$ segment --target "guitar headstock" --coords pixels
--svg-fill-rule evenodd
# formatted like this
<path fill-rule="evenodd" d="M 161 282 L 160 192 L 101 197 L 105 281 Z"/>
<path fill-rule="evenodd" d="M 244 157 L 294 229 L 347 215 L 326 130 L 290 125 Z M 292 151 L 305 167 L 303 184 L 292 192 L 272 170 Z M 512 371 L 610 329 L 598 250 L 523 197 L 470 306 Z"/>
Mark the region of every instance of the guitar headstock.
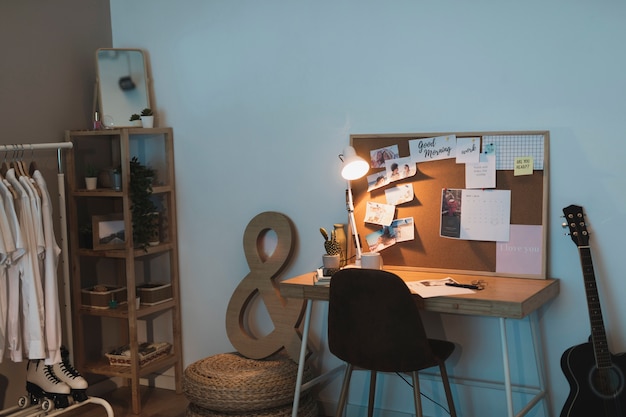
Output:
<path fill-rule="evenodd" d="M 569 227 L 569 234 L 574 243 L 579 247 L 584 246 L 588 246 L 589 242 L 589 234 L 586 225 L 582 206 L 571 205 L 562 209 L 567 223 L 563 225 Z"/>

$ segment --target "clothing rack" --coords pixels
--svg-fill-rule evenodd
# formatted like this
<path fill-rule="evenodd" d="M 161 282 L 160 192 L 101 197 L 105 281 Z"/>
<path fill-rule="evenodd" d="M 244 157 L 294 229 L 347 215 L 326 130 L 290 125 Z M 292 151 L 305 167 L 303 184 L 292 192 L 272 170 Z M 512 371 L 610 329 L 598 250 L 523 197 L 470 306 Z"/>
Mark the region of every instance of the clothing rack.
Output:
<path fill-rule="evenodd" d="M 19 153 L 19 158 L 23 158 L 25 151 L 33 152 L 36 150 L 57 150 L 57 175 L 59 210 L 59 215 L 61 230 L 61 241 L 65 306 L 66 332 L 67 341 L 69 346 L 73 346 L 72 321 L 69 264 L 69 251 L 66 212 L 65 187 L 65 179 L 63 170 L 62 151 L 73 147 L 73 142 L 52 142 L 48 143 L 16 144 L 9 144 L 1 145 L 5 153 L 5 160 L 8 152 Z M 105 400 L 95 397 L 90 397 L 82 402 L 71 405 L 68 408 L 56 410 L 47 410 L 39 406 L 22 407 L 18 406 L 4 410 L 0 410 L 0 417 L 8 416 L 25 417 L 46 416 L 50 417 L 59 415 L 90 403 L 98 404 L 104 407 L 108 417 L 113 417 L 113 411 L 109 403 Z"/>
<path fill-rule="evenodd" d="M 2 145 L 6 157 L 8 152 L 19 153 L 19 158 L 23 158 L 24 153 L 28 151 L 32 152 L 36 150 L 57 150 L 57 175 L 59 210 L 59 215 L 61 226 L 61 241 L 63 272 L 63 280 L 65 303 L 65 313 L 67 341 L 69 346 L 73 346 L 72 320 L 69 267 L 69 251 L 66 212 L 65 187 L 65 179 L 63 170 L 62 151 L 65 149 L 70 149 L 74 146 L 72 142 L 51 142 L 47 143 L 13 144 L 6 144 Z"/>

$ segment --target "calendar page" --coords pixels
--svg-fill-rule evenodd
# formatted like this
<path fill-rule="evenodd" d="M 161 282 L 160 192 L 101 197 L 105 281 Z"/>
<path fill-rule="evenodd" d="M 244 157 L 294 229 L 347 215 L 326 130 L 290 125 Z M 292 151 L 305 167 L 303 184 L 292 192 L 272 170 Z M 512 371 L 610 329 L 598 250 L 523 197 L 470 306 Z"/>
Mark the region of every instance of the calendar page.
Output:
<path fill-rule="evenodd" d="M 510 208 L 511 195 L 510 190 L 495 190 L 443 189 L 442 196 L 441 236 L 469 240 L 496 241 L 508 241 L 510 226 Z"/>

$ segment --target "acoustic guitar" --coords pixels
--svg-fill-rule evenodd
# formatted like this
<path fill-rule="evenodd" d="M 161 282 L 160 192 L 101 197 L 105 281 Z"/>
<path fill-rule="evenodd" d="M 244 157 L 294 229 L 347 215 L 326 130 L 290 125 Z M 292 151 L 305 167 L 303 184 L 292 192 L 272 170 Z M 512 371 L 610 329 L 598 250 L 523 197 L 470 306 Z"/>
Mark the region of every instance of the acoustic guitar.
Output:
<path fill-rule="evenodd" d="M 589 244 L 589 237 L 582 207 L 573 204 L 563 209 L 571 238 L 578 247 L 582 268 L 591 327 L 591 335 L 588 342 L 566 349 L 561 358 L 561 367 L 570 386 L 570 392 L 559 417 L 626 417 L 626 399 L 625 386 L 626 356 L 611 354 L 608 347 Z"/>

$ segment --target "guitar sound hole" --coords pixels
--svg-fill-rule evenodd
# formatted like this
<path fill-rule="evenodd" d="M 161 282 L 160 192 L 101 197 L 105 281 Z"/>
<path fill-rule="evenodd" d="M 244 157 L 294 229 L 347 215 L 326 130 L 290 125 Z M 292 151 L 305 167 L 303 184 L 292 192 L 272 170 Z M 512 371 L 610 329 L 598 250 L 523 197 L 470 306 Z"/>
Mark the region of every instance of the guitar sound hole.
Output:
<path fill-rule="evenodd" d="M 608 368 L 599 369 L 595 367 L 592 369 L 589 375 L 589 382 L 593 392 L 602 399 L 613 399 L 619 396 L 623 390 L 624 386 L 624 376 L 621 370 L 614 365 Z"/>

